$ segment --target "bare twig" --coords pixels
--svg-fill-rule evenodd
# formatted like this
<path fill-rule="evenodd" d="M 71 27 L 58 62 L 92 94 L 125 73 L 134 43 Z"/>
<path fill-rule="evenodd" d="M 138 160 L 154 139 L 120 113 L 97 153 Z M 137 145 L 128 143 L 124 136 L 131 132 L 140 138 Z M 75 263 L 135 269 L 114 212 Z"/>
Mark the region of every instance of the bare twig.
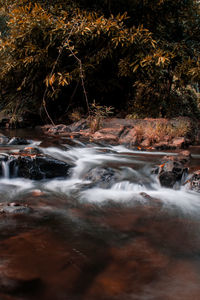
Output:
<path fill-rule="evenodd" d="M 89 103 L 86 90 L 85 88 L 84 77 L 84 72 L 81 59 L 80 60 L 74 52 L 73 52 L 72 48 L 69 43 L 69 41 L 67 38 L 66 42 L 68 46 L 68 48 L 73 57 L 75 58 L 79 65 L 80 73 L 81 84 L 82 86 L 85 99 L 88 111 L 89 117 L 90 115 L 90 110 Z"/>
<path fill-rule="evenodd" d="M 79 79 L 76 84 L 75 88 L 71 96 L 67 107 L 65 111 L 65 115 L 68 111 L 70 106 L 75 95 L 79 85 L 80 81 Z"/>
<path fill-rule="evenodd" d="M 89 116 L 90 116 L 90 110 L 89 103 L 86 90 L 85 88 L 84 77 L 84 72 L 81 59 L 80 60 L 74 52 L 73 52 L 72 48 L 69 43 L 69 38 L 71 35 L 75 27 L 75 25 L 74 25 L 70 32 L 68 36 L 59 50 L 59 53 L 54 63 L 50 74 L 49 77 L 50 78 L 52 77 L 56 66 L 62 53 L 65 46 L 68 45 L 68 48 L 73 57 L 75 58 L 79 65 L 80 73 L 81 84 L 83 91 L 87 107 Z M 49 114 L 46 105 L 46 97 L 48 89 L 48 86 L 46 86 L 42 101 L 42 105 L 48 118 L 52 124 L 54 127 L 55 125 L 55 124 Z"/>
<path fill-rule="evenodd" d="M 49 114 L 46 107 L 46 95 L 48 90 L 48 86 L 47 85 L 45 91 L 43 95 L 42 104 L 46 114 L 53 126 L 55 126 L 55 124 Z M 58 62 L 64 48 L 64 43 L 62 47 L 60 47 L 58 56 L 57 57 L 54 63 L 49 77 L 51 78 L 55 69 L 56 66 Z"/>

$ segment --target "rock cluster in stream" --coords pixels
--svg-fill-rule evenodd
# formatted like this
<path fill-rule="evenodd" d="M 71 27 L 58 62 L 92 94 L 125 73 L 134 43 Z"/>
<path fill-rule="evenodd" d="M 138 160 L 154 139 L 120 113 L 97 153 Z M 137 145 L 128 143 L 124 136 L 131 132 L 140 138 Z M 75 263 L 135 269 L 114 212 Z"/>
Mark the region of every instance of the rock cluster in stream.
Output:
<path fill-rule="evenodd" d="M 193 172 L 195 173 L 189 174 L 189 168 L 191 155 L 189 151 L 182 151 L 176 156 L 165 156 L 162 160 L 160 165 L 155 168 L 152 172 L 152 173 L 157 174 L 161 186 L 169 188 L 179 187 L 182 185 L 187 185 L 188 189 L 193 191 L 200 192 L 200 170 Z"/>
<path fill-rule="evenodd" d="M 24 149 L 8 154 L 0 154 L 0 176 L 18 177 L 36 180 L 49 179 L 61 177 L 65 178 L 70 175 L 70 170 L 73 166 L 73 163 L 61 161 L 43 153 L 39 148 L 33 147 L 25 147 Z M 161 186 L 169 188 L 178 188 L 182 185 L 187 184 L 188 188 L 197 192 L 200 192 L 200 171 L 196 171 L 195 173 L 189 175 L 189 167 L 191 155 L 189 151 L 185 150 L 176 155 L 170 156 L 165 156 L 162 160 L 159 166 L 158 166 L 151 172 L 157 176 Z M 119 174 L 115 169 L 108 167 L 103 167 L 99 166 L 89 170 L 82 179 L 91 182 L 89 186 L 92 187 L 97 186 L 103 188 L 108 188 L 121 180 Z M 13 138 L 11 139 L 0 136 L 4 139 L 4 143 L 12 142 L 25 145 L 31 141 L 18 138 Z M 77 127 L 85 126 L 85 123 L 78 122 Z M 63 124 L 59 129 L 59 130 L 63 129 Z"/>

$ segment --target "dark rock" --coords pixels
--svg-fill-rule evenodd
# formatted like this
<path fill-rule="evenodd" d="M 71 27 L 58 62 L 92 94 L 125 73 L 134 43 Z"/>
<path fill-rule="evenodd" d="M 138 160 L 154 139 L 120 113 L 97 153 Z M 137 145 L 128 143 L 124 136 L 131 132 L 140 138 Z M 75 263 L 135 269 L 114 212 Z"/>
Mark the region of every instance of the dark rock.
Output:
<path fill-rule="evenodd" d="M 162 186 L 172 188 L 175 184 L 175 183 L 179 181 L 180 182 L 182 181 L 188 172 L 188 168 L 181 162 L 177 160 L 179 159 L 177 157 L 176 160 L 169 160 L 169 161 L 165 163 L 165 162 L 159 166 L 158 176 L 160 183 Z"/>
<path fill-rule="evenodd" d="M 7 123 L 8 125 L 10 121 L 10 118 L 6 117 L 2 118 L 0 120 L 0 127 L 3 128 L 7 128 L 8 127 Z"/>
<path fill-rule="evenodd" d="M 32 141 L 28 140 L 18 137 L 14 137 L 10 138 L 0 134 L 0 144 L 5 145 L 27 145 L 31 143 L 31 142 Z"/>
<path fill-rule="evenodd" d="M 161 185 L 165 187 L 169 187 L 172 188 L 176 182 L 176 176 L 173 172 L 169 171 L 165 171 L 167 172 L 162 172 L 159 176 L 159 180 Z"/>
<path fill-rule="evenodd" d="M 163 150 L 174 149 L 177 148 L 173 145 L 171 146 L 170 147 L 169 142 L 165 141 L 161 141 L 163 142 L 155 143 L 154 146 L 156 150 Z"/>
<path fill-rule="evenodd" d="M 21 155 L 43 155 L 42 149 L 41 151 L 39 148 L 31 147 L 27 147 L 25 148 L 20 150 L 19 153 Z"/>
<path fill-rule="evenodd" d="M 9 156 L 5 156 L 1 155 L 0 158 L 1 165 L 0 170 L 0 175 L 2 176 L 4 171 L 3 170 L 4 167 L 2 162 L 6 162 L 8 171 L 10 177 L 15 177 L 17 176 L 37 180 L 48 178 L 61 177 L 65 177 L 68 175 L 68 171 L 71 166 L 70 164 L 53 158 L 49 156 L 45 156 L 42 151 L 38 148 L 30 147 L 26 148 Z"/>
<path fill-rule="evenodd" d="M 79 132 L 77 131 L 88 129 L 89 125 L 88 126 L 88 121 L 85 119 L 81 119 L 80 121 L 72 123 L 71 125 L 67 126 L 70 130 L 72 132 Z"/>
<path fill-rule="evenodd" d="M 50 157 L 44 157 L 38 156 L 34 157 L 26 156 L 20 156 L 15 162 L 16 167 L 17 165 L 17 176 L 37 180 L 48 178 L 62 177 L 66 177 L 68 175 L 68 171 L 71 166 L 70 165 L 66 163 Z"/>
<path fill-rule="evenodd" d="M 188 180 L 189 184 L 189 187 L 190 189 L 200 193 L 200 170 L 199 170 L 195 172 L 194 173 L 190 179 Z"/>
<path fill-rule="evenodd" d="M 0 278 L 0 291 L 7 294 L 23 294 L 21 293 L 29 294 L 33 295 L 34 294 L 43 288 L 43 286 L 42 281 L 38 278 L 34 278 L 27 280 L 23 279 L 11 278 L 1 275 Z M 11 299 L 7 297 L 5 298 L 0 298 L 3 299 Z"/>
<path fill-rule="evenodd" d="M 11 138 L 7 144 L 10 145 L 27 145 L 31 143 L 31 141 L 21 138 L 17 137 L 12 137 L 14 138 Z"/>
<path fill-rule="evenodd" d="M 92 181 L 92 184 L 96 185 L 102 188 L 106 188 L 111 186 L 113 184 L 119 179 L 117 175 L 115 170 L 111 168 L 107 168 L 97 167 L 93 169 L 92 169 L 84 176 L 84 180 L 87 180 Z"/>
<path fill-rule="evenodd" d="M 63 124 L 58 124 L 60 125 L 52 126 L 48 129 L 48 133 L 51 134 L 67 133 L 71 132 L 71 130 L 68 126 Z"/>

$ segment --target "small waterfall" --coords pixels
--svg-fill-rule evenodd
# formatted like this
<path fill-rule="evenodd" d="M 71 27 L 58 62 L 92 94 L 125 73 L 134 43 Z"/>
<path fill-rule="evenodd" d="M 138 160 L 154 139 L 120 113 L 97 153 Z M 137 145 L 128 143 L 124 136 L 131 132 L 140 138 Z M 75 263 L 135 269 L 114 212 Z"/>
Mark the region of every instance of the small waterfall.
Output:
<path fill-rule="evenodd" d="M 2 160 L 1 163 L 2 177 L 5 179 L 16 178 L 18 173 L 18 168 L 14 161 L 13 163 L 13 158 L 11 157 L 10 159 L 6 160 Z"/>
<path fill-rule="evenodd" d="M 2 161 L 1 165 L 2 163 L 2 176 L 5 178 L 9 178 L 10 176 L 9 166 L 9 162 L 7 161 Z"/>
<path fill-rule="evenodd" d="M 135 184 L 128 181 L 120 181 L 122 182 L 115 183 L 111 188 L 112 190 L 121 191 L 128 191 L 137 192 L 141 192 L 145 190 L 146 190 L 144 186 L 141 184 Z"/>

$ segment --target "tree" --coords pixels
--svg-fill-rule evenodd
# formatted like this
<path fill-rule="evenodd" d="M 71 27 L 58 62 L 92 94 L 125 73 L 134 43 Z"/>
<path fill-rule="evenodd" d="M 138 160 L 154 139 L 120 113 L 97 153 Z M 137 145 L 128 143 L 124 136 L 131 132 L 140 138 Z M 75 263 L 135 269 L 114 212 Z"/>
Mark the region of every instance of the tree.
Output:
<path fill-rule="evenodd" d="M 124 0 L 117 1 L 114 6 L 112 1 L 70 1 L 39 1 L 39 3 L 23 0 L 8 2 L 4 14 L 8 20 L 6 24 L 8 33 L 0 38 L 0 65 L 1 69 L 0 80 L 4 91 L 1 106 L 15 115 L 20 115 L 29 111 L 39 114 L 44 110 L 56 119 L 75 107 L 83 106 L 86 111 L 94 99 L 102 105 L 112 105 L 119 109 L 125 108 L 137 116 L 147 116 L 169 115 L 175 102 L 179 106 L 183 95 L 187 95 L 187 85 L 192 84 L 196 85 L 199 80 L 199 8 L 198 1 L 169 0 L 139 1 L 128 1 L 126 7 Z M 196 108 L 193 104 L 193 111 L 186 109 L 191 103 L 190 96 L 182 114 L 193 113 Z M 128 7 L 128 14 L 121 10 Z"/>

